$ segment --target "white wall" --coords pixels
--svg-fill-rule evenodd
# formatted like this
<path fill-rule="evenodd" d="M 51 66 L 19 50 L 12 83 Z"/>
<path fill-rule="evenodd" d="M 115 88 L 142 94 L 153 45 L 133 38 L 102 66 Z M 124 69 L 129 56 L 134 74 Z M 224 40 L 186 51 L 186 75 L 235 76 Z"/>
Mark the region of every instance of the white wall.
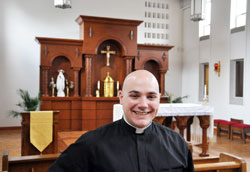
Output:
<path fill-rule="evenodd" d="M 72 9 L 65 9 L 65 10 L 54 8 L 53 0 L 1 0 L 0 11 L 0 99 L 0 127 L 11 126 L 20 126 L 20 119 L 14 119 L 8 116 L 8 110 L 18 110 L 15 105 L 19 100 L 16 90 L 21 88 L 29 91 L 32 96 L 36 96 L 39 90 L 39 76 L 40 54 L 40 46 L 35 40 L 36 36 L 43 37 L 68 38 L 79 39 L 79 28 L 75 20 L 79 15 L 99 16 L 108 17 L 130 19 L 142 20 L 144 15 L 143 7 L 144 5 L 144 0 L 107 0 L 103 1 L 99 0 L 72 0 Z M 167 74 L 166 78 L 167 90 L 176 95 L 181 95 L 181 44 L 182 32 L 182 13 L 179 0 L 168 0 L 170 9 L 170 45 L 176 46 L 170 52 L 170 70 Z"/>
<path fill-rule="evenodd" d="M 175 0 L 171 0 L 170 6 L 169 9 L 170 13 L 169 22 L 169 44 L 174 46 L 169 52 L 169 69 L 166 74 L 165 77 L 165 89 L 169 94 L 173 94 L 175 98 L 176 97 L 181 96 L 182 79 L 181 81 L 182 73 L 181 74 L 182 69 L 182 22 L 183 24 L 182 16 L 181 3 Z"/>
<path fill-rule="evenodd" d="M 250 98 L 249 94 L 250 82 L 249 76 L 250 72 L 249 70 L 250 62 L 249 60 L 250 56 L 250 38 L 249 13 L 248 15 L 246 31 L 232 34 L 230 32 L 230 1 L 226 0 L 219 0 L 221 1 L 212 0 L 211 32 L 210 39 L 203 41 L 198 41 L 198 24 L 189 20 L 190 8 L 186 8 L 184 11 L 184 22 L 183 27 L 185 28 L 183 34 L 183 46 L 184 50 L 183 57 L 182 90 L 182 95 L 192 95 L 192 97 L 186 101 L 193 102 L 199 102 L 198 88 L 199 82 L 199 77 L 198 73 L 199 69 L 199 63 L 208 62 L 210 67 L 209 76 L 209 104 L 214 105 L 215 113 L 214 118 L 220 118 L 229 120 L 231 117 L 236 118 L 243 119 L 245 123 L 250 123 L 250 117 L 249 113 L 250 107 Z M 244 75 L 244 96 L 243 105 L 235 105 L 229 104 L 230 72 L 230 60 L 237 58 L 245 58 Z M 221 59 L 221 73 L 220 78 L 213 70 L 213 64 L 217 62 Z M 248 3 L 248 13 L 250 7 L 250 3 Z"/>

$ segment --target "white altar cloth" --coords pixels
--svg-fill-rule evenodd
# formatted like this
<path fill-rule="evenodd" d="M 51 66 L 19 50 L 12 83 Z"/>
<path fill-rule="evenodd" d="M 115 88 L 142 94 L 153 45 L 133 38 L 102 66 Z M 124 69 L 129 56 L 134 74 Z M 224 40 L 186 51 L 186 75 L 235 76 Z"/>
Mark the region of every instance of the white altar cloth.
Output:
<path fill-rule="evenodd" d="M 214 110 L 212 106 L 207 105 L 188 103 L 172 103 L 174 104 L 166 103 L 161 103 L 158 110 L 157 117 L 164 116 L 196 116 L 209 115 L 210 117 L 210 126 L 207 130 L 207 136 L 211 138 L 213 137 L 213 130 L 214 126 L 213 121 L 213 114 Z M 122 107 L 123 106 L 119 104 L 115 104 L 113 107 L 113 121 L 115 121 L 121 119 L 124 113 Z M 202 134 L 202 130 L 200 126 L 199 125 L 199 120 L 196 118 L 193 119 L 193 123 L 191 126 L 191 135 L 200 135 Z M 197 139 L 192 138 L 192 140 L 196 140 L 197 142 Z"/>
<path fill-rule="evenodd" d="M 213 109 L 211 106 L 199 104 L 187 103 L 176 103 L 172 104 L 168 103 L 162 103 L 159 108 L 157 116 L 197 116 L 208 115 L 212 115 L 213 113 Z"/>

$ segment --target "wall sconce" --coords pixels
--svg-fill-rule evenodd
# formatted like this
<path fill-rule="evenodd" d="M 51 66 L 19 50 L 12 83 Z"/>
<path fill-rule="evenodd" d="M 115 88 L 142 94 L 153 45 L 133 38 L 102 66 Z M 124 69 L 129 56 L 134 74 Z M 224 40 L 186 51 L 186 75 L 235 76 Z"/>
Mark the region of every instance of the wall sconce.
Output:
<path fill-rule="evenodd" d="M 219 77 L 220 77 L 220 71 L 221 65 L 219 60 L 217 64 L 216 62 L 214 65 L 214 71 L 217 72 Z"/>
<path fill-rule="evenodd" d="M 71 8 L 71 0 L 54 0 L 54 6 L 57 8 L 63 8 L 61 9 Z"/>

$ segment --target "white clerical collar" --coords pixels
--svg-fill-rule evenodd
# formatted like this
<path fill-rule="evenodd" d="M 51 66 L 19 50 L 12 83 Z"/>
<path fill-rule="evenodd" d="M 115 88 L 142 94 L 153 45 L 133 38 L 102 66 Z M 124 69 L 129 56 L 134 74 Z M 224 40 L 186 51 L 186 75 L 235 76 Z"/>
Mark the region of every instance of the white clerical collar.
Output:
<path fill-rule="evenodd" d="M 127 124 L 136 129 L 135 133 L 138 134 L 140 134 L 144 133 L 144 130 L 149 127 L 152 123 L 152 122 L 147 126 L 143 128 L 139 128 L 134 126 L 127 121 L 125 116 L 124 114 L 124 119 Z"/>

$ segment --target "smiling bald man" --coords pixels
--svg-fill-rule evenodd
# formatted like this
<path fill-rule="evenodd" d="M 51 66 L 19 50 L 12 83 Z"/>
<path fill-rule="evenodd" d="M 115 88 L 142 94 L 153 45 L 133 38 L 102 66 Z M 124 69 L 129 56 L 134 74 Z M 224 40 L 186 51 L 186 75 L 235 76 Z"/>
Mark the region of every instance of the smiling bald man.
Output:
<path fill-rule="evenodd" d="M 119 99 L 123 107 L 124 115 L 122 119 L 88 132 L 80 137 L 76 142 L 67 148 L 51 167 L 48 171 L 53 172 L 61 171 L 64 172 L 68 171 L 81 172 L 166 172 L 193 172 L 194 170 L 192 156 L 190 151 L 184 139 L 177 133 L 171 129 L 156 123 L 153 120 L 157 113 L 159 106 L 160 100 L 159 85 L 157 80 L 152 73 L 145 70 L 139 70 L 129 74 L 124 81 L 122 91 L 119 92 Z"/>

